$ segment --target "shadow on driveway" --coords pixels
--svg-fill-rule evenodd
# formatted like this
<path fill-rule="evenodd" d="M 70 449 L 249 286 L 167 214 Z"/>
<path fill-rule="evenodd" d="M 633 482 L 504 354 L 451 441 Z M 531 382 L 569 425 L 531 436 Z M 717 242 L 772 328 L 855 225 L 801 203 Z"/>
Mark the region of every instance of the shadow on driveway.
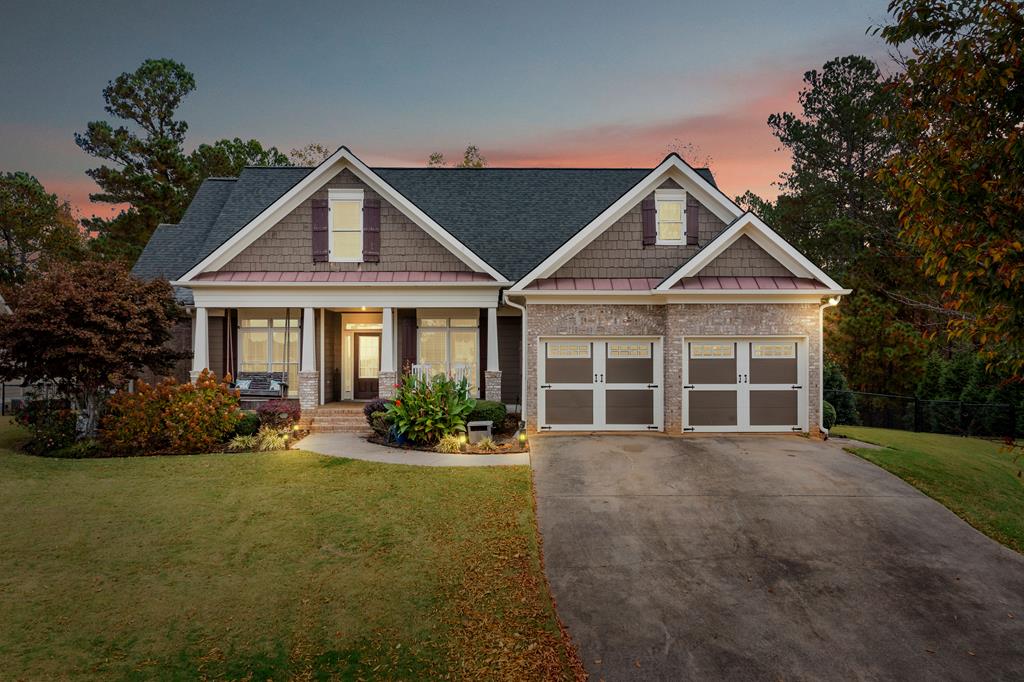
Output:
<path fill-rule="evenodd" d="M 904 679 L 1024 679 L 1024 557 L 983 536 L 939 504 L 883 470 L 832 445 L 793 436 L 676 438 L 648 436 L 544 436 L 532 440 L 539 522 L 544 541 L 546 568 L 559 610 L 593 679 Z"/>

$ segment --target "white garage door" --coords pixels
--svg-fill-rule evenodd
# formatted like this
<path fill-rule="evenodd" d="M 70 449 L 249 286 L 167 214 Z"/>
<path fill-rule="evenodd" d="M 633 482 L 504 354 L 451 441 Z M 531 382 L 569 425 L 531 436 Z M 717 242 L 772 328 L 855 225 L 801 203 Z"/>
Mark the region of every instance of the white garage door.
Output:
<path fill-rule="evenodd" d="M 543 430 L 661 430 L 663 426 L 662 356 L 660 339 L 627 337 L 623 338 L 607 338 L 541 339 L 538 350 L 538 402 L 539 428 Z"/>
<path fill-rule="evenodd" d="M 683 430 L 702 432 L 748 431 L 755 432 L 807 431 L 808 402 L 806 343 L 802 338 L 702 338 L 683 340 Z"/>

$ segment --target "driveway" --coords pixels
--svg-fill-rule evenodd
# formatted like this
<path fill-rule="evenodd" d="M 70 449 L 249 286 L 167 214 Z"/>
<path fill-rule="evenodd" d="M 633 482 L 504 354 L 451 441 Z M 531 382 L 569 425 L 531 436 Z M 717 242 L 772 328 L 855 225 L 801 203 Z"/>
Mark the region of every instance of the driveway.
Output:
<path fill-rule="evenodd" d="M 978 533 L 945 508 L 888 473 L 832 445 L 793 436 L 672 438 L 652 436 L 544 436 L 532 440 L 539 518 L 548 575 L 560 615 L 575 640 L 592 679 L 745 679 L 768 680 L 821 679 L 1024 679 L 1024 558 Z"/>

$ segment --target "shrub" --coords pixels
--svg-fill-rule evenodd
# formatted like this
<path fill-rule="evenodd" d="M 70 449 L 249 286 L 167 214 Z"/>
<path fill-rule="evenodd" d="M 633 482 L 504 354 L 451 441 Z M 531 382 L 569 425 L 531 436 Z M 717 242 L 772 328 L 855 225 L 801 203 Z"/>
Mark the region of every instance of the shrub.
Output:
<path fill-rule="evenodd" d="M 831 430 L 836 421 L 836 411 L 832 404 L 824 400 L 823 405 L 823 425 L 826 430 Z"/>
<path fill-rule="evenodd" d="M 68 447 L 75 443 L 76 436 L 77 414 L 68 408 L 65 402 L 60 400 L 31 400 L 16 412 L 15 422 L 28 429 L 32 435 L 30 440 L 24 448 L 34 454 L 49 454 Z"/>
<path fill-rule="evenodd" d="M 260 426 L 260 418 L 254 411 L 243 411 L 240 419 L 235 429 L 235 435 L 241 435 L 246 436 L 256 434 Z"/>
<path fill-rule="evenodd" d="M 259 442 L 258 436 L 254 434 L 237 435 L 228 443 L 227 450 L 230 452 L 252 452 L 257 450 Z"/>
<path fill-rule="evenodd" d="M 409 374 L 405 376 L 394 401 L 389 405 L 387 413 L 398 432 L 414 443 L 426 444 L 435 443 L 445 436 L 465 431 L 465 422 L 476 401 L 468 396 L 468 381 L 464 378 L 457 381 L 442 374 L 429 379 Z"/>
<path fill-rule="evenodd" d="M 272 428 L 285 429 L 289 428 L 301 419 L 301 409 L 298 402 L 293 400 L 271 400 L 260 405 L 257 410 L 261 426 L 268 426 Z"/>
<path fill-rule="evenodd" d="M 99 442 L 94 439 L 82 439 L 66 447 L 46 453 L 46 455 L 54 458 L 83 459 L 99 457 L 104 456 L 104 452 Z"/>
<path fill-rule="evenodd" d="M 489 451 L 493 451 L 497 449 L 497 445 L 492 438 L 485 438 L 475 444 L 474 447 L 480 450 Z"/>
<path fill-rule="evenodd" d="M 377 411 L 372 414 L 370 421 L 370 425 L 373 431 L 379 436 L 384 438 L 388 438 L 392 424 L 391 419 L 387 413 L 383 411 Z"/>
<path fill-rule="evenodd" d="M 194 383 L 180 384 L 173 380 L 166 380 L 154 388 L 139 380 L 135 392 L 119 391 L 110 399 L 107 413 L 101 422 L 100 441 L 113 454 L 140 455 L 163 454 L 192 454 L 212 451 L 234 433 L 241 416 L 237 391 L 205 370 Z"/>
<path fill-rule="evenodd" d="M 375 413 L 382 412 L 386 412 L 391 401 L 385 399 L 377 398 L 369 402 L 364 406 L 363 411 L 368 424 L 373 428 L 373 417 Z"/>
<path fill-rule="evenodd" d="M 500 429 L 504 424 L 506 416 L 506 408 L 504 404 L 496 401 L 478 400 L 469 415 L 467 421 L 492 421 L 495 428 Z"/>
<path fill-rule="evenodd" d="M 289 437 L 289 431 L 266 426 L 261 426 L 256 435 L 242 435 L 234 437 L 228 445 L 228 450 L 232 452 L 262 452 L 282 450 L 287 449 Z"/>
<path fill-rule="evenodd" d="M 860 419 L 855 398 L 851 392 L 846 378 L 838 364 L 830 360 L 826 359 L 824 370 L 824 393 L 830 400 L 836 410 L 837 422 L 846 425 L 856 425 L 860 423 Z"/>
<path fill-rule="evenodd" d="M 442 453 L 460 453 L 462 449 L 462 445 L 460 436 L 452 434 L 442 437 L 435 446 L 434 451 Z"/>

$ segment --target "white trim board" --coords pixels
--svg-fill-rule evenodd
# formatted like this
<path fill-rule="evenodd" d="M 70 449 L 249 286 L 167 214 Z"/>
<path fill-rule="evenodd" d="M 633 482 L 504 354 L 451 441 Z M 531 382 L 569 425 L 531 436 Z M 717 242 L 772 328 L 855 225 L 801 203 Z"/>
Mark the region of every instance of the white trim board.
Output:
<path fill-rule="evenodd" d="M 677 155 L 673 152 L 662 163 L 583 228 L 514 285 L 509 291 L 520 292 L 533 280 L 550 276 L 648 195 L 654 191 L 666 180 L 671 179 L 675 181 L 720 219 L 728 224 L 743 214 L 742 209 L 717 188 L 712 185 Z"/>
<path fill-rule="evenodd" d="M 476 272 L 484 272 L 501 281 L 505 281 L 505 277 L 453 236 L 374 172 L 343 145 L 306 176 L 180 278 L 180 282 L 188 282 L 202 272 L 221 268 L 317 191 L 331 178 L 343 169 L 348 168 L 362 181 L 368 185 Z"/>
<path fill-rule="evenodd" d="M 838 293 L 849 293 L 785 240 L 754 214 L 748 211 L 741 216 L 729 227 L 708 244 L 676 271 L 659 284 L 655 291 L 667 292 L 683 278 L 697 276 L 701 270 L 709 264 L 742 236 L 746 235 L 771 256 L 796 276 L 814 279 L 826 285 L 830 290 L 821 294 Z"/>

